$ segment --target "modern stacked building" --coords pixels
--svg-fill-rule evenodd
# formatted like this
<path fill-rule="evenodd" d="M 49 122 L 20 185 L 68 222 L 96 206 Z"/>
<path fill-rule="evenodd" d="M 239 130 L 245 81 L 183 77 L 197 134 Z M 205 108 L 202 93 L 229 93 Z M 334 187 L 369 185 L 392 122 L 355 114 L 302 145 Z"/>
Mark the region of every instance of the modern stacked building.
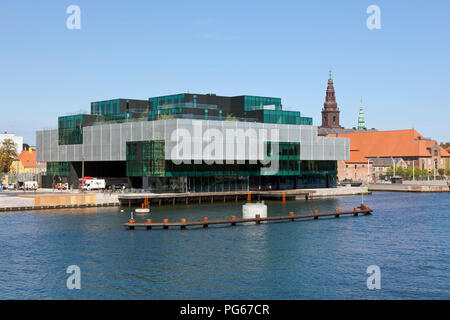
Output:
<path fill-rule="evenodd" d="M 48 186 L 57 181 L 67 182 L 76 188 L 81 177 L 90 176 L 107 179 L 109 184 L 127 183 L 129 187 L 146 189 L 157 192 L 170 191 L 187 192 L 268 189 L 290 189 L 310 187 L 333 187 L 337 182 L 337 160 L 349 160 L 350 144 L 348 138 L 319 137 L 317 127 L 313 126 L 311 118 L 303 117 L 300 112 L 283 110 L 280 98 L 252 96 L 238 96 L 230 97 L 205 94 L 182 93 L 174 95 L 155 97 L 144 100 L 118 99 L 91 103 L 91 113 L 59 117 L 57 130 L 37 131 L 37 161 L 47 162 L 47 177 L 43 181 L 43 187 Z"/>

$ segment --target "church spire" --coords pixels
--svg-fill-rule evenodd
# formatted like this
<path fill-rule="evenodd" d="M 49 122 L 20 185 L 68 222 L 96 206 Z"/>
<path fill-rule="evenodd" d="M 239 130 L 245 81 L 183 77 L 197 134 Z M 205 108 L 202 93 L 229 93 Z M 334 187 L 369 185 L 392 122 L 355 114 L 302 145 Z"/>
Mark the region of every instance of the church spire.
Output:
<path fill-rule="evenodd" d="M 360 109 L 358 119 L 358 129 L 364 129 L 366 128 L 365 121 L 365 117 L 362 103 L 362 99 L 361 97 Z"/>
<path fill-rule="evenodd" d="M 326 99 L 325 97 L 324 107 L 322 110 L 322 128 L 341 128 L 339 121 L 339 116 L 340 112 L 337 106 L 333 81 L 332 74 L 331 75 L 331 68 L 329 71 L 329 75 L 326 93 Z"/>

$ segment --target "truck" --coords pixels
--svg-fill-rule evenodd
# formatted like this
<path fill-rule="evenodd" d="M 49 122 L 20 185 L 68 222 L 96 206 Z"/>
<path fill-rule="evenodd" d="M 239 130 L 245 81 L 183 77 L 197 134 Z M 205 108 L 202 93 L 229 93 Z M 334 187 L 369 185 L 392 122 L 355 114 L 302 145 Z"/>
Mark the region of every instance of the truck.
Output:
<path fill-rule="evenodd" d="M 84 191 L 98 190 L 105 189 L 106 186 L 105 179 L 89 178 L 91 179 L 83 179 L 81 185 L 81 189 Z"/>

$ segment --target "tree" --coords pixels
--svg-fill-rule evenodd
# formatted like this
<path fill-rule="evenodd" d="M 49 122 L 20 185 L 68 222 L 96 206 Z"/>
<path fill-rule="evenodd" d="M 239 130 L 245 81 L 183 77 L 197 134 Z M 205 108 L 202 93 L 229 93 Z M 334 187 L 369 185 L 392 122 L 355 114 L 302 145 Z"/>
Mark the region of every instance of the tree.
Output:
<path fill-rule="evenodd" d="M 445 173 L 445 169 L 442 168 L 438 169 L 438 171 L 439 175 L 443 176 Z"/>
<path fill-rule="evenodd" d="M 159 120 L 167 120 L 174 119 L 174 115 L 172 114 L 162 114 L 159 116 Z"/>
<path fill-rule="evenodd" d="M 450 142 L 444 142 L 446 143 L 442 142 L 441 141 L 440 146 L 445 149 L 446 149 L 450 147 Z"/>
<path fill-rule="evenodd" d="M 8 173 L 10 170 L 11 165 L 14 159 L 18 156 L 16 151 L 17 146 L 15 142 L 13 140 L 9 139 L 5 139 L 2 143 L 0 147 L 0 171 L 4 173 Z"/>
<path fill-rule="evenodd" d="M 236 115 L 235 117 L 232 113 L 230 113 L 226 115 L 226 117 L 225 121 L 237 121 Z"/>

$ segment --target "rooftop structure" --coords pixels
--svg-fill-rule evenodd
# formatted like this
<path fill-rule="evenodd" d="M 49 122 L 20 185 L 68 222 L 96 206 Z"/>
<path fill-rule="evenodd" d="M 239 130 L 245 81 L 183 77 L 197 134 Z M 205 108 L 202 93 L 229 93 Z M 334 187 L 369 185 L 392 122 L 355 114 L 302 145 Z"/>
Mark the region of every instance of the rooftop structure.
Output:
<path fill-rule="evenodd" d="M 320 128 L 342 128 L 340 125 L 340 113 L 336 100 L 335 92 L 332 75 L 330 70 L 327 88 L 326 92 L 326 96 L 324 104 L 324 108 L 322 110 L 322 124 Z"/>
<path fill-rule="evenodd" d="M 374 128 L 368 130 L 366 127 L 363 107 L 361 102 L 360 109 L 358 119 L 358 126 L 351 128 L 345 128 L 340 125 L 340 111 L 337 105 L 336 99 L 333 79 L 331 75 L 331 70 L 330 70 L 324 106 L 322 110 L 322 124 L 319 128 L 319 135 L 324 136 L 334 134 L 350 133 L 361 132 L 371 132 L 378 131 Z"/>
<path fill-rule="evenodd" d="M 364 109 L 363 111 L 362 98 L 361 100 L 360 109 L 358 119 L 358 129 L 361 130 L 362 130 L 366 128 L 365 122 Z"/>

